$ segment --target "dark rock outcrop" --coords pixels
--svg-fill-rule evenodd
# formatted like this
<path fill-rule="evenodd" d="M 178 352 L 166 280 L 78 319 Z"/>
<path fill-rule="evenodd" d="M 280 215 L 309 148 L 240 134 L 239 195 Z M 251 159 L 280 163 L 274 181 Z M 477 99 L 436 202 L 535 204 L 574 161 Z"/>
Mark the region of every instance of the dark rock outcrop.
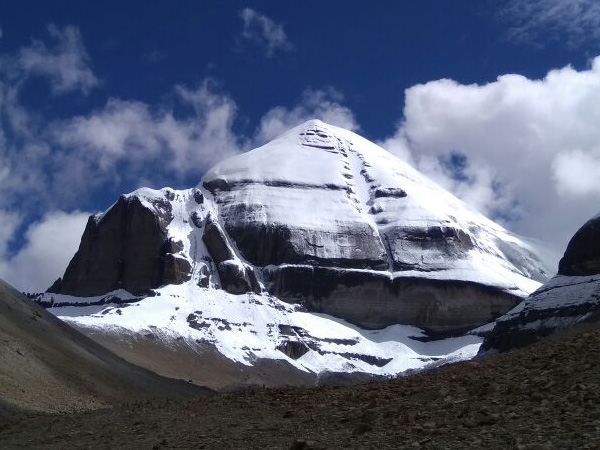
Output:
<path fill-rule="evenodd" d="M 179 257 L 175 254 L 182 249 L 182 243 L 169 241 L 166 228 L 172 219 L 171 205 L 166 198 L 153 200 L 151 210 L 136 196 L 123 196 L 103 215 L 90 217 L 77 252 L 71 261 L 65 273 L 59 288 L 53 284 L 53 290 L 65 294 L 80 296 L 91 296 L 104 294 L 116 289 L 124 289 L 136 295 L 146 293 L 152 289 L 168 283 L 180 283 L 189 279 L 190 265 L 184 258 Z"/>
<path fill-rule="evenodd" d="M 518 304 L 521 299 L 496 289 L 468 282 L 427 280 L 420 278 L 391 278 L 383 274 L 313 267 L 286 267 L 277 270 L 270 275 L 269 292 L 285 301 L 304 304 L 309 310 L 321 312 L 342 318 L 363 328 L 376 329 L 399 323 L 417 326 L 435 334 L 451 333 L 469 329 L 494 319 Z"/>
<path fill-rule="evenodd" d="M 480 350 L 480 354 L 503 352 L 531 344 L 559 330 L 569 328 L 579 323 L 600 322 L 600 215 L 586 223 L 578 230 L 569 243 L 564 255 L 559 264 L 558 274 L 543 286 L 528 297 L 522 304 L 499 319 L 493 329 L 487 336 Z"/>
<path fill-rule="evenodd" d="M 241 203 L 231 205 L 222 205 L 225 222 L 225 229 L 245 259 L 254 265 L 261 267 L 269 265 L 292 264 L 308 264 L 318 266 L 383 270 L 387 269 L 388 263 L 384 246 L 380 239 L 367 224 L 355 224 L 346 227 L 342 226 L 334 232 L 330 232 L 291 226 L 291 224 L 279 224 L 246 220 L 255 214 L 254 209 L 261 209 L 261 205 Z M 348 250 L 343 257 L 330 257 L 325 251 L 326 243 L 344 241 Z"/>
<path fill-rule="evenodd" d="M 571 276 L 580 276 L 600 274 L 600 215 L 587 222 L 578 230 L 569 243 L 563 257 L 559 263 L 558 273 L 562 275 Z"/>
<path fill-rule="evenodd" d="M 295 360 L 301 357 L 305 354 L 310 350 L 304 343 L 299 341 L 285 340 L 277 346 L 277 350 L 281 351 L 283 353 L 287 356 Z"/>
<path fill-rule="evenodd" d="M 261 289 L 256 276 L 252 267 L 245 266 L 237 259 L 234 251 L 229 243 L 225 234 L 218 223 L 208 216 L 202 237 L 202 239 L 217 267 L 222 289 L 232 294 L 237 295 L 249 292 L 261 293 Z"/>

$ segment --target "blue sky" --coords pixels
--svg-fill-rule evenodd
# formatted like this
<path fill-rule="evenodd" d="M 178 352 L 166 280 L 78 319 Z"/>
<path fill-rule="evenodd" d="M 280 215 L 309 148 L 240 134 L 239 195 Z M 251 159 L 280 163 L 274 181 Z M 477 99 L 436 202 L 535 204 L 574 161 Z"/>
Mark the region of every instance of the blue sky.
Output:
<path fill-rule="evenodd" d="M 555 255 L 583 220 L 600 211 L 600 59 L 600 4 L 594 0 L 416 1 L 390 2 L 337 1 L 325 2 L 111 1 L 95 2 L 23 0 L 0 4 L 0 189 L 0 275 L 23 289 L 40 290 L 61 274 L 77 245 L 88 214 L 107 208 L 118 195 L 141 186 L 184 188 L 196 184 L 205 170 L 217 161 L 255 147 L 298 123 L 314 116 L 354 130 L 405 159 L 487 215 L 516 232 L 541 239 Z"/>

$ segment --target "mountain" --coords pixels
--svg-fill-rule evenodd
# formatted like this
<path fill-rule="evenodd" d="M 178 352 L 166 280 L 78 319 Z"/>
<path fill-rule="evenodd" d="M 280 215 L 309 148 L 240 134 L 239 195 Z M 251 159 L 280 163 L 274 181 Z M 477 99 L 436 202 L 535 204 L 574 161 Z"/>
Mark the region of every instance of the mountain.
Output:
<path fill-rule="evenodd" d="M 558 330 L 565 329 L 582 322 L 596 322 L 600 320 L 600 214 L 588 221 L 577 231 L 570 241 L 563 257 L 560 261 L 557 275 L 533 293 L 522 303 L 500 318 L 491 332 L 485 340 L 480 350 L 482 354 L 509 350 L 527 345 Z"/>
<path fill-rule="evenodd" d="M 0 279 L 0 414 L 14 408 L 56 412 L 77 409 L 92 409 L 133 399 L 156 397 L 173 397 L 202 394 L 207 392 L 187 383 L 164 379 L 148 371 L 132 365 L 111 353 L 95 342 L 54 317 Z"/>
<path fill-rule="evenodd" d="M 78 250 L 62 278 L 40 299 L 50 310 L 130 358 L 141 336 L 152 336 L 144 342 L 167 359 L 169 345 L 254 367 L 266 363 L 319 375 L 325 371 L 393 374 L 448 358 L 464 358 L 474 354 L 481 339 L 470 335 L 427 343 L 433 337 L 455 336 L 504 314 L 547 279 L 547 271 L 528 244 L 476 212 L 404 162 L 358 135 L 313 119 L 297 127 L 264 146 L 225 161 L 212 168 L 195 188 L 183 190 L 144 188 L 122 197 L 104 213 L 90 217 Z M 157 371 L 174 375 L 160 365 L 146 360 Z"/>

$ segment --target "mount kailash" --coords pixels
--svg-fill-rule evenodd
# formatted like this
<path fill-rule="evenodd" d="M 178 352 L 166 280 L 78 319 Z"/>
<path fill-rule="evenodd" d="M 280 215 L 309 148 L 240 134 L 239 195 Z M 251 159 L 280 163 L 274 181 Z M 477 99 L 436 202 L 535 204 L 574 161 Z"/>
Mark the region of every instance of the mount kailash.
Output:
<path fill-rule="evenodd" d="M 507 313 L 548 279 L 549 273 L 531 245 L 478 213 L 401 160 L 355 133 L 313 119 L 291 130 L 266 145 L 222 162 L 209 170 L 195 188 L 184 190 L 142 188 L 117 200 L 107 211 L 90 217 L 79 248 L 63 276 L 38 300 L 57 316 L 101 342 L 121 356 L 164 375 L 188 379 L 211 386 L 266 381 L 275 370 L 308 380 L 331 372 L 392 375 L 436 363 L 474 357 L 483 339 L 474 330 Z M 207 366 L 226 368 L 227 378 Z"/>

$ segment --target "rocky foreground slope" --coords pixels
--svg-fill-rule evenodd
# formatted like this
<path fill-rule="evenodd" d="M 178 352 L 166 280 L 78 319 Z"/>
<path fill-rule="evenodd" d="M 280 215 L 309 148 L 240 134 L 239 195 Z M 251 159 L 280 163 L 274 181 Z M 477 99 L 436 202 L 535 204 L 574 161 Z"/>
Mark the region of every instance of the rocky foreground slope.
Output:
<path fill-rule="evenodd" d="M 587 326 L 522 349 L 481 360 L 459 363 L 396 380 L 361 384 L 347 387 L 297 388 L 244 391 L 217 395 L 201 400 L 137 403 L 114 409 L 83 414 L 19 416 L 0 422 L 0 449 L 38 448 L 49 449 L 77 448 L 146 449 L 314 449 L 486 449 L 545 450 L 596 449 L 600 447 L 600 331 L 597 326 Z"/>
<path fill-rule="evenodd" d="M 75 409 L 94 409 L 130 399 L 200 395 L 208 392 L 187 383 L 165 379 L 124 361 L 42 309 L 0 279 L 0 412 L 17 408 L 44 411 L 71 411 Z"/>
<path fill-rule="evenodd" d="M 525 346 L 559 330 L 568 328 L 582 322 L 594 323 L 600 321 L 600 214 L 587 222 L 577 231 L 569 243 L 564 255 L 560 261 L 557 275 L 533 293 L 522 303 L 505 315 L 499 318 L 493 330 L 486 338 L 480 350 L 482 354 L 499 351 L 505 351 Z"/>
<path fill-rule="evenodd" d="M 207 345 L 228 359 L 249 366 L 272 359 L 315 376 L 325 371 L 393 374 L 441 360 L 472 357 L 479 342 L 474 336 L 426 345 L 421 341 L 433 336 L 455 336 L 504 314 L 547 279 L 547 272 L 529 244 L 474 211 L 401 160 L 352 132 L 311 120 L 262 147 L 223 162 L 212 168 L 196 188 L 179 191 L 142 189 L 122 197 L 104 213 L 90 217 L 79 248 L 62 277 L 41 300 L 55 314 L 95 336 L 103 335 L 122 356 L 132 355 L 116 343 L 126 340 L 129 347 L 147 336 L 170 347 L 183 346 L 203 355 Z M 198 380 L 198 374 L 177 373 L 183 377 Z"/>

